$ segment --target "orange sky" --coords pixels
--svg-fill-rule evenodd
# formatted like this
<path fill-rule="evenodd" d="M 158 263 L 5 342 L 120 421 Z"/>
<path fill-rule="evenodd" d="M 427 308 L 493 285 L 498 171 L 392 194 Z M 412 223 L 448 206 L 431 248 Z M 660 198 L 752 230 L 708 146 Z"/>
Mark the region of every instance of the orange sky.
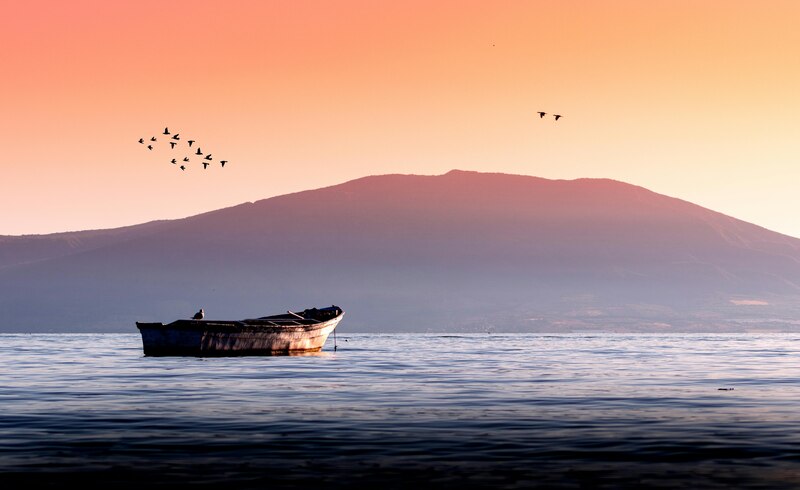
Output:
<path fill-rule="evenodd" d="M 640 185 L 800 238 L 800 195 L 795 189 L 800 178 L 800 65 L 798 61 L 800 2 L 588 0 L 516 1 L 180 1 L 115 2 L 86 0 L 7 2 L 0 4 L 0 149 L 0 235 L 111 227 L 183 216 L 289 192 L 329 185 L 370 174 L 397 173 L 440 174 L 454 168 L 524 174 L 553 178 L 608 177 Z M 137 138 L 159 133 L 165 126 L 197 139 L 205 150 L 230 161 L 226 168 L 192 166 L 184 173 L 137 143 Z M 538 119 L 537 110 L 565 114 L 559 122 Z"/>

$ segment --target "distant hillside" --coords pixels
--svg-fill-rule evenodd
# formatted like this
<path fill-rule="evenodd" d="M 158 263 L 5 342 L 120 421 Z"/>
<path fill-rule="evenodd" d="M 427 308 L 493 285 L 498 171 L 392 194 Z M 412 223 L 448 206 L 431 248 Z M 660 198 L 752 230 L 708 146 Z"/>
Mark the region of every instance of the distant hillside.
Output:
<path fill-rule="evenodd" d="M 112 229 L 68 232 L 40 235 L 8 236 L 0 236 L 0 269 L 5 267 L 32 263 L 43 260 L 70 255 L 142 236 L 150 233 L 170 222 L 166 221 L 156 221 L 137 225 Z"/>
<path fill-rule="evenodd" d="M 0 331 L 135 331 L 134 321 L 171 321 L 204 307 L 209 318 L 240 318 L 335 303 L 349 312 L 341 330 L 378 331 L 552 331 L 590 329 L 745 329 L 792 325 L 800 295 L 800 241 L 647 189 L 607 179 L 550 180 L 524 176 L 455 171 L 439 176 L 391 175 L 368 177 L 326 188 L 276 197 L 183 219 L 116 230 L 71 233 L 69 239 L 83 246 L 42 248 L 32 258 L 20 259 L 25 242 L 62 236 L 0 238 Z"/>

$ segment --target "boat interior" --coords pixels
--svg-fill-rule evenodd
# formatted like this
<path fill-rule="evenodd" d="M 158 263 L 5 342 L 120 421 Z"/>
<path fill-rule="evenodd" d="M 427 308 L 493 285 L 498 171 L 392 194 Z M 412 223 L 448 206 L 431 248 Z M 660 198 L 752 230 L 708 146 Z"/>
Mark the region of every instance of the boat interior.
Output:
<path fill-rule="evenodd" d="M 337 306 L 333 305 L 332 306 L 323 308 L 314 308 L 306 309 L 301 312 L 293 312 L 289 311 L 284 314 L 273 315 L 244 320 L 245 323 L 257 323 L 296 324 L 305 325 L 324 322 L 335 318 L 343 313 L 342 309 Z"/>

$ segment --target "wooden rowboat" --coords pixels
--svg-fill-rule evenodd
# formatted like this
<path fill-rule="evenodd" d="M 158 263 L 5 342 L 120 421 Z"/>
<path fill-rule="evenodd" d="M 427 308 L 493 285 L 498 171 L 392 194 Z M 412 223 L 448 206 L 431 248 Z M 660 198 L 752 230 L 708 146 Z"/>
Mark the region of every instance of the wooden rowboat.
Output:
<path fill-rule="evenodd" d="M 142 336 L 143 348 L 145 356 L 232 356 L 255 355 L 282 355 L 313 352 L 320 351 L 328 337 L 334 330 L 344 315 L 344 311 L 335 305 L 327 308 L 313 308 L 298 312 L 286 311 L 288 313 L 236 321 L 198 320 L 177 320 L 167 324 L 135 322 Z"/>

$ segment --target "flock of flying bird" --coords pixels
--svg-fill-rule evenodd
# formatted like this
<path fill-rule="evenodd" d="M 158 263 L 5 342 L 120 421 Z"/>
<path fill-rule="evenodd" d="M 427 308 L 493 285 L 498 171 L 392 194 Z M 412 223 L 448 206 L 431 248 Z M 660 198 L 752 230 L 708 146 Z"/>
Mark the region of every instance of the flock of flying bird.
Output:
<path fill-rule="evenodd" d="M 174 150 L 181 140 L 179 133 L 171 134 L 166 126 L 162 134 L 170 145 L 170 149 Z M 198 145 L 193 155 L 201 158 L 202 165 L 205 170 L 211 163 L 213 161 L 212 154 L 204 154 Z M 145 147 L 151 152 L 154 148 L 153 143 L 157 142 L 158 138 L 156 136 L 152 136 L 149 141 L 151 142 Z M 185 171 L 187 167 L 183 164 L 190 162 L 189 156 L 185 156 L 182 160 L 182 163 L 179 168 L 183 171 Z M 187 140 L 188 146 L 190 149 L 196 141 L 194 140 Z M 220 165 L 224 168 L 228 160 L 219 160 Z M 137 141 L 141 144 L 146 144 L 145 138 L 141 138 Z M 170 163 L 177 164 L 178 162 L 177 158 L 172 158 Z"/>
<path fill-rule="evenodd" d="M 179 133 L 171 134 L 166 126 L 162 135 L 167 137 L 172 136 L 168 140 L 170 148 L 174 150 L 179 143 L 180 139 Z M 198 146 L 193 156 L 203 157 L 201 163 L 203 164 L 203 168 L 206 169 L 212 163 L 212 154 L 205 155 Z M 179 168 L 183 171 L 187 169 L 183 163 L 188 163 L 191 159 L 187 156 L 182 159 L 182 162 Z M 188 146 L 190 149 L 196 141 L 194 140 L 187 140 Z M 552 114 L 557 122 L 563 116 L 559 114 Z M 544 118 L 547 113 L 542 111 L 538 112 L 540 118 Z M 159 140 L 153 135 L 150 139 L 151 143 L 157 142 Z M 146 144 L 145 138 L 141 138 L 137 141 L 141 144 Z M 228 160 L 220 160 L 221 167 L 224 167 Z M 178 162 L 176 158 L 172 158 L 170 162 L 173 164 L 177 164 Z M 151 151 L 154 149 L 152 144 L 148 144 L 147 149 Z"/>
<path fill-rule="evenodd" d="M 548 114 L 545 112 L 540 112 L 542 111 L 538 112 L 540 118 L 544 118 L 545 114 L 546 115 Z M 563 116 L 559 114 L 555 114 L 553 115 L 556 121 Z"/>

